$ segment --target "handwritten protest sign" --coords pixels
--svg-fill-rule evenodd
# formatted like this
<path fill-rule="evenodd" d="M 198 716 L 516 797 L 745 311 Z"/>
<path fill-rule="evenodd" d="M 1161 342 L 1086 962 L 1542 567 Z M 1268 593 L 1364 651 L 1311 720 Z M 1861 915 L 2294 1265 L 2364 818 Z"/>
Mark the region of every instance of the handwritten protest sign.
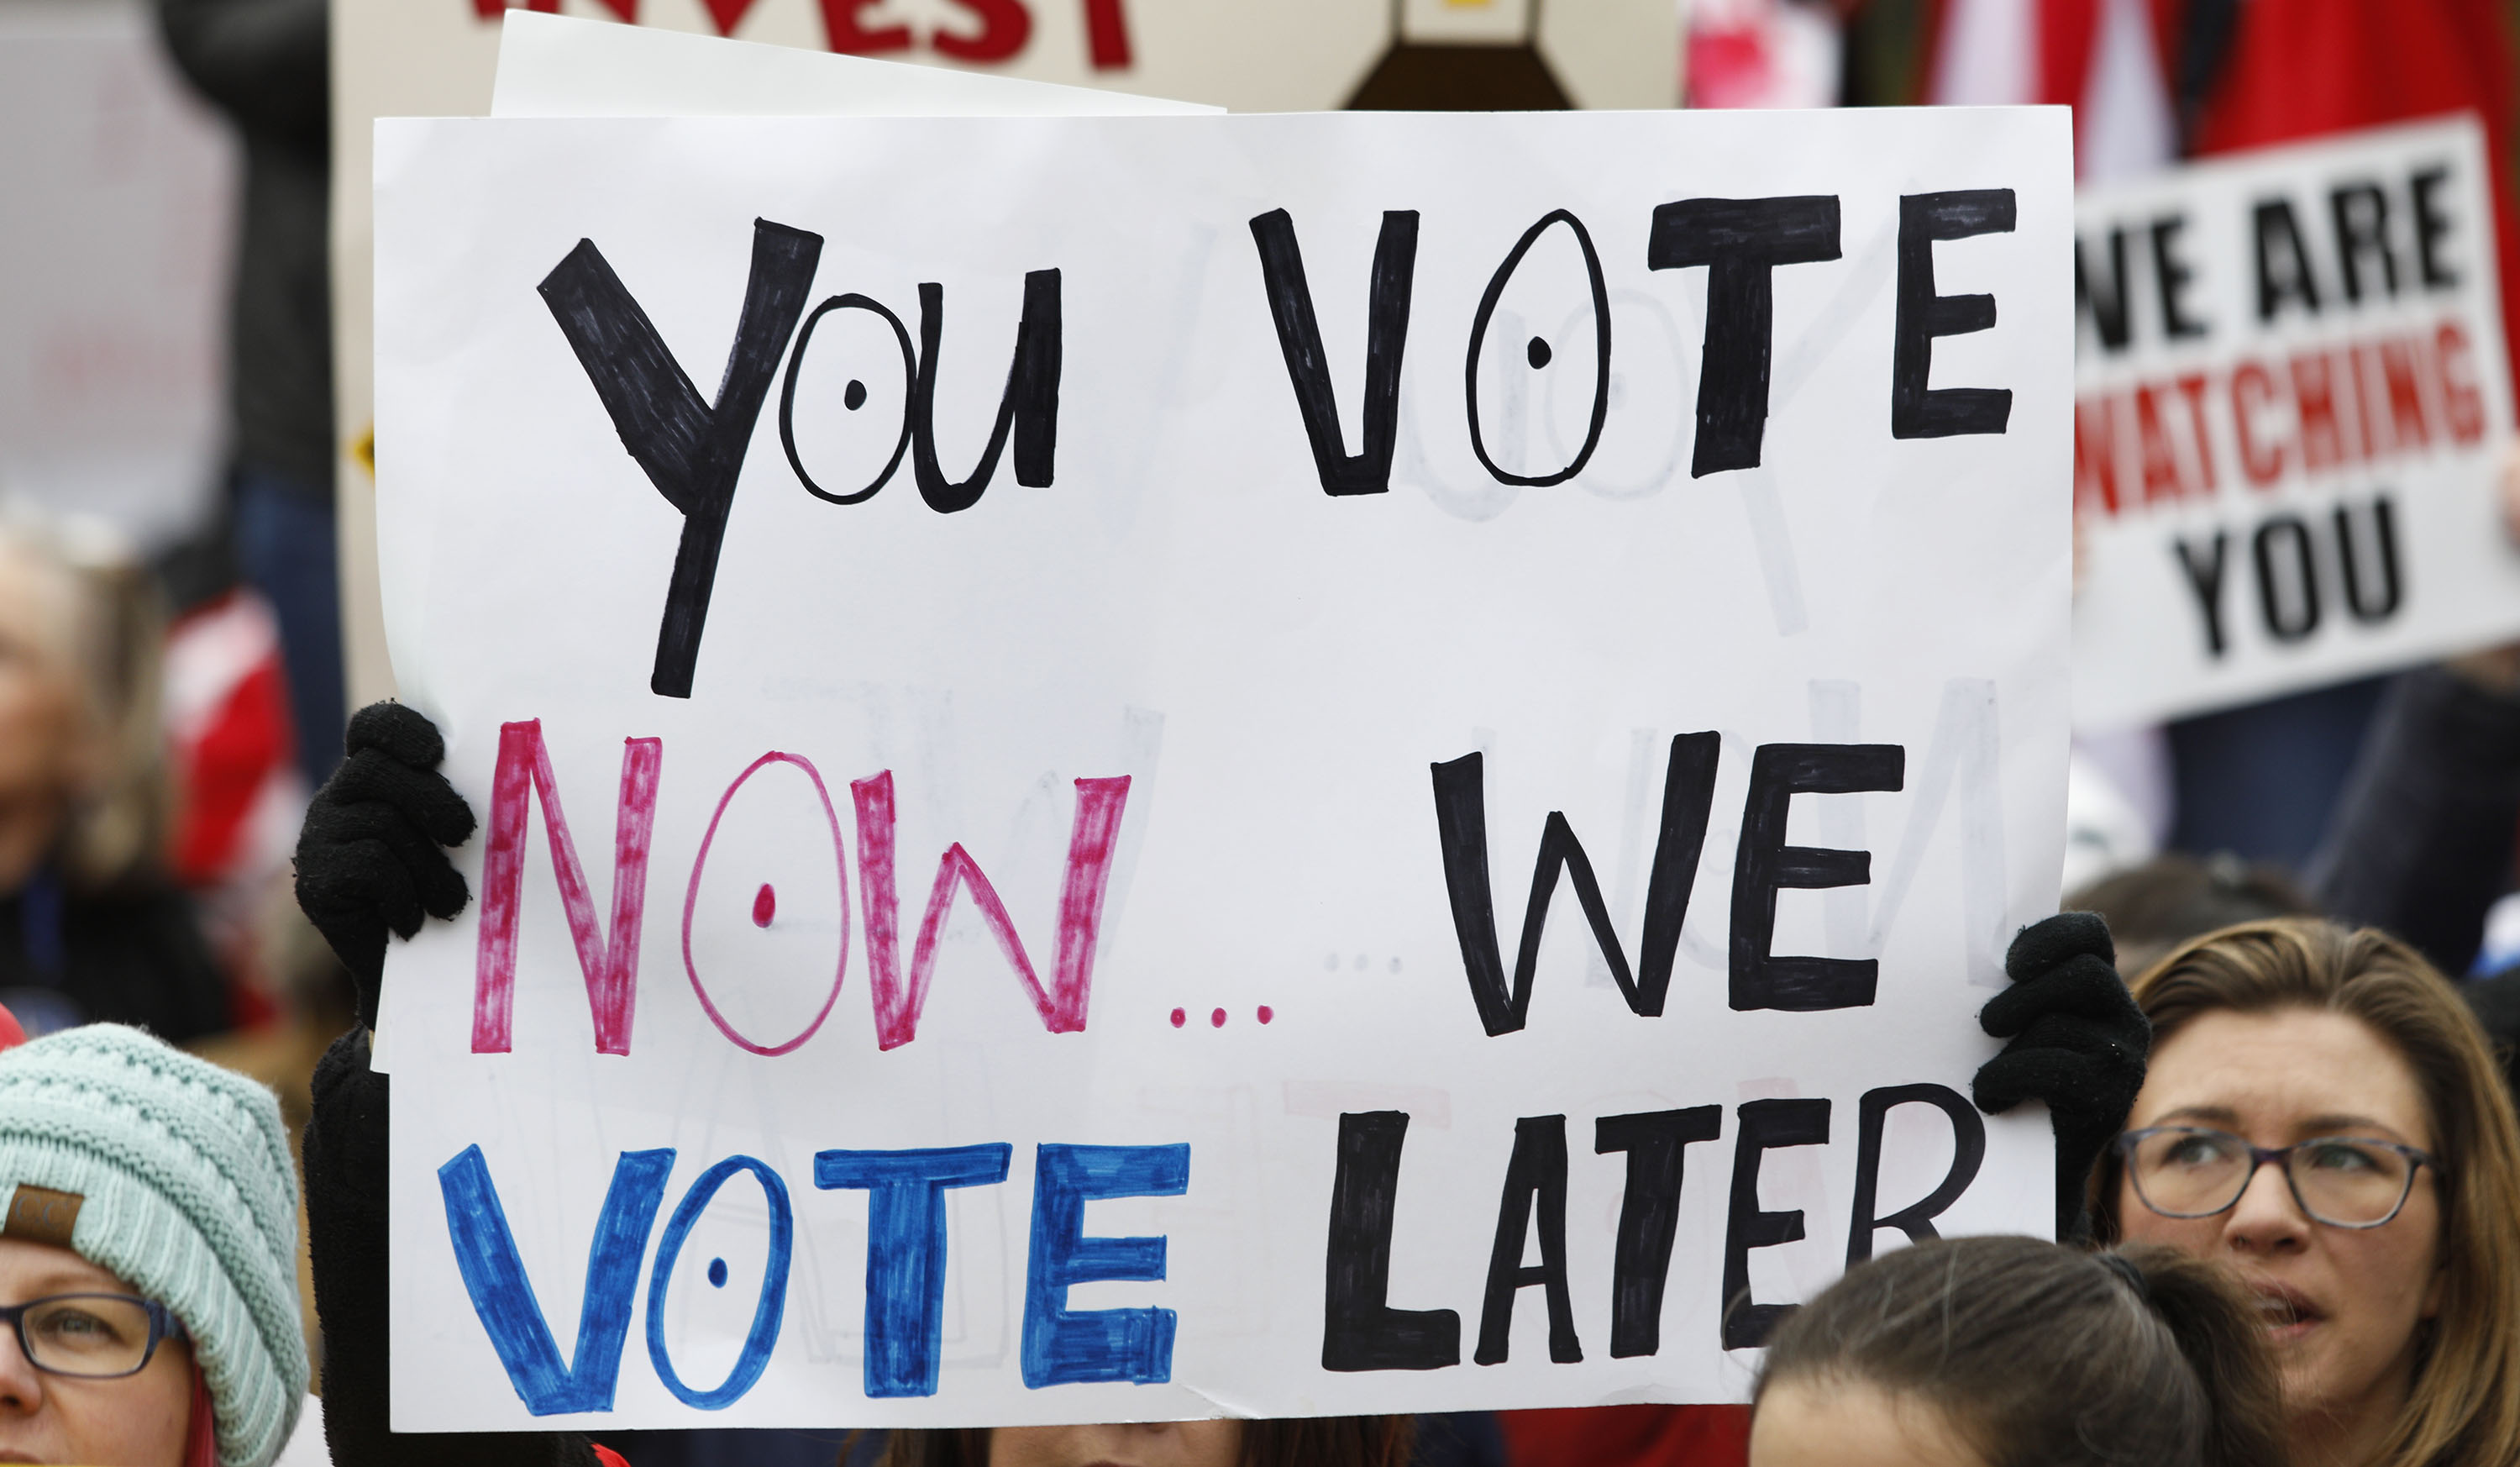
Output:
<path fill-rule="evenodd" d="M 2190 713 L 2359 676 L 2520 633 L 2520 558 L 2501 529 L 2493 481 L 2512 430 L 2484 138 L 2471 120 L 2444 120 L 2200 164 L 2148 181 L 2085 192 L 2078 205 L 2077 514 L 2085 558 L 2075 619 L 2076 720 L 2100 729 Z"/>
<path fill-rule="evenodd" d="M 394 1075 L 394 1411 L 398 1427 L 1021 1423 L 1737 1398 L 1775 1317 L 1860 1256 L 1936 1231 L 2046 1230 L 2053 1170 L 2044 1117 L 1981 1118 L 1963 1098 L 2009 934 L 2055 906 L 2067 711 L 2070 147 L 2061 111 L 1877 114 L 387 121 L 379 130 L 380 494 L 396 668 L 484 828 L 459 855 L 477 899 L 393 955 L 382 1031 Z"/>

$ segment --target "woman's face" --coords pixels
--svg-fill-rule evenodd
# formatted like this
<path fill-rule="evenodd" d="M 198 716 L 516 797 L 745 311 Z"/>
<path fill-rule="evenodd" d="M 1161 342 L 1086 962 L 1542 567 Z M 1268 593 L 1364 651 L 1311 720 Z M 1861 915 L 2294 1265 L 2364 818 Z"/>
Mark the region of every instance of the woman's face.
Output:
<path fill-rule="evenodd" d="M 1763 1393 L 1753 1421 L 1749 1446 L 1749 1467 L 1987 1467 L 1983 1456 L 1958 1434 L 1946 1413 L 1929 1403 L 1903 1397 L 1868 1384 L 1826 1380 L 1778 1382 Z"/>
<path fill-rule="evenodd" d="M 1228 1419 L 1176 1422 L 1048 1427 L 997 1428 L 990 1435 L 989 1467 L 1235 1467 L 1240 1450 L 1242 1423 Z"/>
<path fill-rule="evenodd" d="M 0 804 L 14 804 L 65 795 L 79 777 L 81 716 L 75 674 L 64 662 L 59 619 L 64 611 L 57 577 L 22 554 L 0 547 Z"/>
<path fill-rule="evenodd" d="M 2434 1170 L 2421 1168 L 2402 1212 L 2385 1225 L 2358 1230 L 2319 1223 L 2303 1215 L 2279 1167 L 2259 1168 L 2235 1207 L 2213 1216 L 2181 1220 L 2152 1213 L 2123 1178 L 2115 1204 L 2128 1241 L 2169 1245 L 2232 1265 L 2264 1304 L 2267 1334 L 2280 1368 L 2288 1414 L 2297 1422 L 2360 1438 L 2385 1429 L 2408 1397 L 2416 1358 L 2418 1326 L 2437 1312 L 2440 1295 L 2441 1200 Z M 2361 1020 L 2331 1012 L 2288 1009 L 2270 1013 L 2211 1012 L 2191 1020 L 2155 1050 L 2128 1127 L 2189 1124 L 2227 1130 L 2268 1149 L 2318 1136 L 2352 1135 L 2393 1141 L 2429 1152 L 2435 1144 L 2420 1088 L 2400 1054 Z"/>
<path fill-rule="evenodd" d="M 0 1463 L 93 1464 L 97 1467 L 180 1467 L 190 1423 L 193 1366 L 189 1348 L 177 1341 L 164 1341 L 138 1374 L 114 1379 L 80 1379 L 37 1371 L 27 1361 L 15 1330 L 0 1329 Z M 64 1293 L 137 1294 L 121 1280 L 66 1249 L 0 1237 L 0 1304 L 14 1305 Z"/>

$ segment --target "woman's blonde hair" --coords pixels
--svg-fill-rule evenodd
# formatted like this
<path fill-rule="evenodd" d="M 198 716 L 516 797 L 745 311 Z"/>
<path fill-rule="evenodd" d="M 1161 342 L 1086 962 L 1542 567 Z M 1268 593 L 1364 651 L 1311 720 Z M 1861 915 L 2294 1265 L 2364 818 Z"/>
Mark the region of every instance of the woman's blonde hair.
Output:
<path fill-rule="evenodd" d="M 2134 981 L 2133 994 L 2154 1027 L 2156 1046 L 2201 1014 L 2305 1008 L 2346 1015 L 2363 1023 L 2404 1058 L 2426 1103 L 2443 1204 L 2438 1266 L 2444 1274 L 2440 1310 L 2421 1345 L 2411 1396 L 2388 1442 L 2385 1467 L 2509 1467 L 2520 1460 L 2520 1125 L 2488 1038 L 2450 982 L 2408 945 L 2374 929 L 2354 930 L 2318 918 L 2285 918 L 2240 924 L 2188 940 Z M 2116 1168 L 2112 1152 L 2093 1174 L 2093 1209 L 2106 1236 L 2115 1236 Z"/>
<path fill-rule="evenodd" d="M 147 573 L 108 531 L 73 521 L 57 521 L 14 505 L 0 511 L 0 574 L 24 574 L 41 579 L 42 654 L 57 663 L 72 689 L 88 776 L 69 795 L 60 848 L 66 880 L 81 891 L 109 887 L 163 856 L 172 806 L 161 704 L 161 656 L 165 625 L 161 602 Z"/>

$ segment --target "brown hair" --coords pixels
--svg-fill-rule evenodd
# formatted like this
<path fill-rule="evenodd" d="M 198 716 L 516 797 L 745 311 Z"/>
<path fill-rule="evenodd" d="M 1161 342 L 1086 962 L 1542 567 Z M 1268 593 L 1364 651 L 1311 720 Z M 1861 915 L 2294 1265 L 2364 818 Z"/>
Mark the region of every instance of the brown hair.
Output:
<path fill-rule="evenodd" d="M 1414 1418 L 1402 1415 L 1250 1420 L 1243 1422 L 1238 1467 L 1408 1467 L 1414 1442 Z M 989 1467 L 989 1428 L 953 1430 L 905 1430 L 892 1432 L 878 1467 Z"/>
<path fill-rule="evenodd" d="M 2173 1250 L 2138 1247 L 2095 1256 L 2028 1237 L 1974 1237 L 1925 1242 L 1860 1265 L 1786 1320 L 1770 1344 L 1758 1394 L 1784 1380 L 1861 1382 L 1934 1404 L 1991 1467 L 2283 1467 L 2278 1385 L 2255 1307 L 2221 1266 Z"/>
<path fill-rule="evenodd" d="M 2095 911 L 2106 920 L 2122 972 L 2140 972 L 2191 938 L 2237 924 L 2283 917 L 2316 915 L 2318 908 L 2280 868 L 2262 863 L 2245 863 L 2227 851 L 2203 858 L 2181 852 L 2165 852 L 2138 866 L 2107 875 L 2068 897 L 2063 909 Z"/>
<path fill-rule="evenodd" d="M 2132 985 L 2135 997 L 2154 1026 L 2156 1047 L 2204 1012 L 2313 1009 L 2357 1018 L 2400 1053 L 2425 1100 L 2441 1200 L 2442 1307 L 2421 1347 L 2410 1399 L 2393 1431 L 2383 1462 L 2390 1467 L 2507 1467 L 2520 1456 L 2520 1129 L 2486 1036 L 2451 984 L 2410 946 L 2373 929 L 2350 930 L 2325 920 L 2294 918 L 2248 923 L 2197 938 L 2170 953 Z M 2093 1214 L 2105 1238 L 2116 1234 L 2117 1166 L 2109 1152 L 2092 1176 Z"/>

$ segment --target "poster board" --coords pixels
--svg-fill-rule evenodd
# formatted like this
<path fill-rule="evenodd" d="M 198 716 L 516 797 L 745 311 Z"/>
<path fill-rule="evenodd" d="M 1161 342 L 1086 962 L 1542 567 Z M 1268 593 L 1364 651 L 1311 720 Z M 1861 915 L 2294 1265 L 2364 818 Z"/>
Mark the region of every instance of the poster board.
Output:
<path fill-rule="evenodd" d="M 457 855 L 477 899 L 391 955 L 382 1027 L 394 1077 L 395 1428 L 1011 1424 L 1740 1398 L 1777 1313 L 1906 1231 L 2045 1231 L 2053 1200 L 2045 1116 L 1981 1117 L 1963 1100 L 2008 937 L 2056 903 L 2066 734 L 2069 136 L 2061 110 L 1977 112 L 959 119 L 401 120 L 380 126 L 381 506 L 396 665 L 485 829 Z"/>
<path fill-rule="evenodd" d="M 2520 554 L 2502 528 L 2494 481 L 2511 441 L 2512 413 L 2483 132 L 2464 117 L 2395 127 L 2195 164 L 2147 180 L 2084 191 L 2078 200 L 2077 520 L 2083 560 L 2075 620 L 2077 724 L 2102 730 L 2191 714 L 2370 674 L 2520 634 Z"/>
<path fill-rule="evenodd" d="M 1279 0 L 1260 6 L 1238 0 L 531 0 L 534 12 L 966 71 L 974 76 L 1083 86 L 1249 112 L 1339 108 L 1397 47 L 1450 45 L 1530 50 L 1576 107 L 1607 109 L 1668 108 L 1679 104 L 1683 0 Z M 484 115 L 489 108 L 506 0 L 333 0 L 334 322 L 344 636 L 353 707 L 394 690 L 376 592 L 373 506 L 371 127 L 378 116 Z M 864 114 L 865 105 L 832 105 L 829 112 Z"/>

